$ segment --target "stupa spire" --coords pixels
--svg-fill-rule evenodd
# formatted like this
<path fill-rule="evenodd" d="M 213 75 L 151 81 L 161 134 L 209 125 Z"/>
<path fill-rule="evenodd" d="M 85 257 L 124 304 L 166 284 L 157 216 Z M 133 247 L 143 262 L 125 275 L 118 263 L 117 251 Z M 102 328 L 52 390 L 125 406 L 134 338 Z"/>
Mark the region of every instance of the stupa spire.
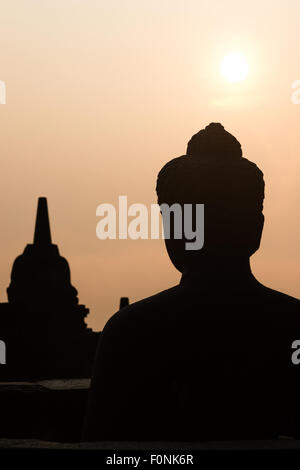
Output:
<path fill-rule="evenodd" d="M 47 198 L 43 197 L 39 197 L 37 211 L 35 228 L 34 239 L 34 245 L 47 245 L 51 244 L 51 235 L 49 219 L 47 202 Z"/>

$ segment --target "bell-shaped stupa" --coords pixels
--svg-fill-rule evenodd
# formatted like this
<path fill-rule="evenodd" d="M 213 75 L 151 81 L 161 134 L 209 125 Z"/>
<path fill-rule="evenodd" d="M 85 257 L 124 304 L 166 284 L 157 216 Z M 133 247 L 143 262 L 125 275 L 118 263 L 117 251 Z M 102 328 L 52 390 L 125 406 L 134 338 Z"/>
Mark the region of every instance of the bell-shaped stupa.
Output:
<path fill-rule="evenodd" d="M 6 314 L 2 316 L 5 327 L 8 348 L 7 367 L 7 376 L 17 378 L 22 377 L 26 378 L 45 377 L 49 378 L 60 377 L 90 377 L 94 354 L 99 334 L 92 331 L 86 324 L 84 319 L 88 315 L 89 309 L 78 303 L 77 290 L 71 285 L 70 270 L 69 265 L 66 259 L 60 255 L 57 245 L 52 243 L 47 202 L 46 197 L 39 197 L 38 203 L 33 243 L 26 246 L 24 252 L 16 258 L 12 268 L 10 285 L 7 290 L 8 304 L 2 304 L 1 310 Z"/>

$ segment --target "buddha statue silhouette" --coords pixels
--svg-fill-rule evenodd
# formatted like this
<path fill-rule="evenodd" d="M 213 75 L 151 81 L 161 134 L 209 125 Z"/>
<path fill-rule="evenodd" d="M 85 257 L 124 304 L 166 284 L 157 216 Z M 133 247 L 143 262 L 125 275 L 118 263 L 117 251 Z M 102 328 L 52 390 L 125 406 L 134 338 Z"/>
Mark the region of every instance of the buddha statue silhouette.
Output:
<path fill-rule="evenodd" d="M 293 340 L 300 339 L 300 301 L 266 287 L 259 283 L 252 274 L 249 259 L 259 248 L 264 222 L 263 210 L 264 190 L 263 174 L 256 165 L 243 157 L 240 143 L 218 123 L 212 123 L 189 140 L 186 155 L 171 160 L 159 172 L 157 183 L 158 203 L 204 204 L 204 247 L 199 251 L 185 249 L 185 239 L 170 238 L 165 240 L 168 254 L 173 264 L 182 273 L 181 284 L 123 308 L 108 321 L 101 336 L 96 357 L 84 431 L 84 440 L 151 440 L 176 441 L 210 439 L 256 439 L 299 434 L 299 419 L 297 390 L 300 370 L 291 361 Z"/>

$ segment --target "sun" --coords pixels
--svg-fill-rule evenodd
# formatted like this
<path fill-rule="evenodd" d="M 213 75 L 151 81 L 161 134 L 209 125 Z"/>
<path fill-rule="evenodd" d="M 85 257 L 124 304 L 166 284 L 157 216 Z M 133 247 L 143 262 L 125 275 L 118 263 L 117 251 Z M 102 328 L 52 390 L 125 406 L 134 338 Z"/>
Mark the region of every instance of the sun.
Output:
<path fill-rule="evenodd" d="M 220 67 L 221 74 L 230 82 L 239 82 L 243 80 L 247 77 L 249 70 L 249 66 L 247 61 L 244 55 L 238 52 L 232 52 L 224 57 L 221 62 Z"/>

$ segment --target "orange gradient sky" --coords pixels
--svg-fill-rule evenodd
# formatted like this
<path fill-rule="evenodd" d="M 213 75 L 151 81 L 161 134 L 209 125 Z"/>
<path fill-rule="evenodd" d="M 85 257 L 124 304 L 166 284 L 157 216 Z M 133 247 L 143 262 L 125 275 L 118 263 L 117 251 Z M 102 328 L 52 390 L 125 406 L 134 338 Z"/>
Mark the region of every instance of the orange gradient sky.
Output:
<path fill-rule="evenodd" d="M 128 296 L 132 302 L 174 285 L 181 278 L 169 261 L 162 241 L 139 240 L 101 241 L 96 238 L 96 208 L 101 202 L 117 203 L 118 195 L 127 195 L 129 204 L 139 202 L 148 205 L 155 202 L 155 177 L 165 161 L 185 153 L 186 143 L 192 135 L 212 121 L 220 122 L 241 141 L 244 156 L 257 163 L 264 173 L 266 183 L 265 228 L 260 251 L 252 259 L 253 272 L 262 283 L 300 298 L 300 221 L 299 212 L 300 194 L 299 181 L 300 159 L 300 106 L 291 103 L 292 82 L 300 78 L 299 31 L 300 1 L 254 0 L 250 2 L 233 1 L 169 0 L 5 0 L 0 6 L 0 80 L 6 81 L 7 103 L 0 106 L 0 143 L 1 169 L 0 173 L 1 231 L 0 300 L 5 301 L 13 259 L 32 241 L 37 198 L 45 195 L 48 199 L 53 240 L 70 263 L 73 285 L 79 290 L 79 300 L 90 308 L 89 325 L 98 331 L 117 309 L 120 296 Z M 229 83 L 219 74 L 219 65 L 224 55 L 234 50 L 244 54 L 249 64 L 249 75 L 241 83 Z"/>

